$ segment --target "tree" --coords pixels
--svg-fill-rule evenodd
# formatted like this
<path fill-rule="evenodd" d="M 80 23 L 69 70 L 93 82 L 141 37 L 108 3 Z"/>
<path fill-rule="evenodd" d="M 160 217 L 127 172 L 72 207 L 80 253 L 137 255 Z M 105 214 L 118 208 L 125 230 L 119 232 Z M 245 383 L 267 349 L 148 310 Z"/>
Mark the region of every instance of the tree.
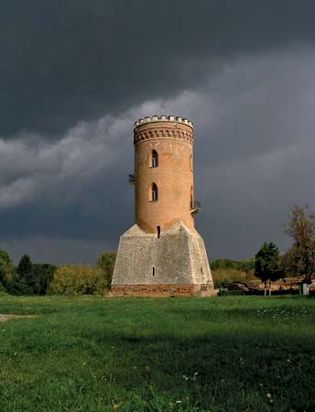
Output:
<path fill-rule="evenodd" d="M 261 279 L 264 284 L 264 294 L 266 297 L 267 289 L 267 282 L 269 279 L 269 295 L 271 295 L 271 282 L 276 280 L 280 278 L 281 276 L 279 268 L 279 263 L 280 253 L 278 247 L 272 242 L 265 242 L 255 256 L 255 275 Z"/>
<path fill-rule="evenodd" d="M 8 253 L 4 250 L 0 250 L 0 288 L 2 287 L 6 288 L 11 279 L 13 270 L 13 264 L 11 259 Z"/>
<path fill-rule="evenodd" d="M 33 294 L 33 284 L 32 273 L 33 267 L 31 259 L 28 255 L 23 255 L 20 260 L 16 271 L 16 275 L 14 278 L 14 288 L 17 294 Z"/>
<path fill-rule="evenodd" d="M 308 206 L 300 207 L 295 206 L 292 211 L 289 217 L 289 221 L 286 228 L 286 232 L 293 240 L 293 244 L 288 252 L 287 261 L 290 267 L 290 271 L 294 272 L 298 276 L 303 276 L 306 283 L 312 283 L 312 277 L 315 271 L 315 216 L 313 212 L 309 210 Z"/>
<path fill-rule="evenodd" d="M 17 271 L 20 276 L 25 278 L 29 278 L 32 272 L 32 266 L 33 268 L 32 262 L 29 256 L 27 255 L 23 255 L 20 260 L 17 269 Z"/>
<path fill-rule="evenodd" d="M 116 252 L 112 251 L 108 251 L 110 252 L 103 252 L 99 257 L 97 261 L 97 266 L 100 270 L 104 279 L 107 284 L 107 287 L 110 288 L 115 264 L 116 256 Z"/>
<path fill-rule="evenodd" d="M 11 279 L 7 286 L 8 292 L 15 295 L 46 295 L 49 285 L 53 278 L 56 268 L 57 267 L 49 264 L 33 264 L 29 256 L 24 254 L 20 260 L 18 267 L 13 270 L 12 278 Z"/>
<path fill-rule="evenodd" d="M 294 258 L 290 250 L 289 250 L 280 256 L 280 268 L 284 278 L 295 277 L 294 264 Z"/>
<path fill-rule="evenodd" d="M 56 266 L 48 264 L 32 264 L 32 274 L 30 278 L 30 285 L 33 291 L 33 294 L 40 295 L 45 295 L 53 278 L 55 270 L 56 270 Z"/>

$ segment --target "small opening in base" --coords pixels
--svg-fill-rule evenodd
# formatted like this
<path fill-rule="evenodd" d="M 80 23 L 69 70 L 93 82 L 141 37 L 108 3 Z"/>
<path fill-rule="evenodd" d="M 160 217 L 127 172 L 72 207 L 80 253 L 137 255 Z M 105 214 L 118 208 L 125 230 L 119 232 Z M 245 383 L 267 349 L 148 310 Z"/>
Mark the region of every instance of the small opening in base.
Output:
<path fill-rule="evenodd" d="M 155 276 L 155 268 L 153 265 L 152 270 L 152 276 Z"/>
<path fill-rule="evenodd" d="M 157 237 L 160 238 L 161 231 L 161 227 L 159 226 L 157 226 Z"/>

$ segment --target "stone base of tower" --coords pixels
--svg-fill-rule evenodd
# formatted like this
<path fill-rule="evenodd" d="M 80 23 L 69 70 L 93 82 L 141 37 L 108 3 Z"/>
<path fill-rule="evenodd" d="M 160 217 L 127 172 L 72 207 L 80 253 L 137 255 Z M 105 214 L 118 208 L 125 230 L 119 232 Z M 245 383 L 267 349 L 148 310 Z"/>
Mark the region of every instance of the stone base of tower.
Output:
<path fill-rule="evenodd" d="M 211 273 L 203 241 L 197 231 L 188 229 L 183 223 L 177 223 L 170 229 L 161 233 L 159 239 L 156 235 L 146 233 L 136 224 L 121 236 L 113 276 L 111 294 L 115 296 L 206 296 L 215 295 Z"/>
<path fill-rule="evenodd" d="M 176 285 L 167 284 L 163 285 L 135 285 L 113 286 L 111 290 L 111 296 L 124 297 L 130 296 L 145 297 L 169 297 L 180 296 L 184 297 L 195 296 L 207 297 L 216 296 L 218 291 L 211 286 L 207 285 Z"/>

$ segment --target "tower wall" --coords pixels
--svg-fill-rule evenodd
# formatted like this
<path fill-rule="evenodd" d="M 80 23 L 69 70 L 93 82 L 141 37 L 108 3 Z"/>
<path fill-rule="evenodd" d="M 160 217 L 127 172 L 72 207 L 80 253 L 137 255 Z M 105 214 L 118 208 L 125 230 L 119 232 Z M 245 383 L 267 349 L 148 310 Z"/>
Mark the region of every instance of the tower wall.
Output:
<path fill-rule="evenodd" d="M 194 227 L 194 214 L 195 210 L 193 176 L 193 125 L 189 120 L 172 116 L 154 116 L 142 119 L 136 122 L 134 130 L 135 160 L 135 173 L 134 177 L 135 195 L 136 224 L 121 236 L 112 281 L 112 294 L 120 296 L 127 295 L 165 296 L 176 295 L 214 295 L 213 281 L 203 240 Z"/>
<path fill-rule="evenodd" d="M 135 195 L 136 223 L 145 231 L 149 233 L 156 233 L 158 225 L 163 230 L 168 229 L 177 222 L 181 221 L 189 228 L 194 228 L 194 222 L 191 212 L 191 201 L 193 197 L 193 148 L 192 144 L 193 138 L 193 128 L 190 122 L 185 123 L 173 120 L 165 121 L 152 121 L 135 126 L 134 134 L 135 154 Z M 154 182 L 158 189 L 158 201 L 151 201 L 151 187 Z M 158 167 L 152 167 L 152 154 L 154 150 L 158 156 Z"/>
<path fill-rule="evenodd" d="M 136 224 L 121 236 L 112 285 L 112 292 L 117 295 L 167 296 L 178 295 L 185 296 L 200 295 L 213 292 L 213 284 L 209 265 L 203 241 L 201 237 L 195 230 L 191 230 L 181 223 L 176 223 L 173 227 L 161 233 L 161 237 L 157 239 L 156 235 L 145 232 Z"/>

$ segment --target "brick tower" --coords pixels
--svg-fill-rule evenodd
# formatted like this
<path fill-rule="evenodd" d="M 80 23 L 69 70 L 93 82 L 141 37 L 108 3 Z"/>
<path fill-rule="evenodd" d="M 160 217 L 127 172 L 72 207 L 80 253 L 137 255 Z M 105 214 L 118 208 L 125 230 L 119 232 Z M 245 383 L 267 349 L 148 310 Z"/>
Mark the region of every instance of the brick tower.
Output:
<path fill-rule="evenodd" d="M 134 130 L 135 162 L 135 174 L 129 176 L 129 182 L 135 185 L 135 198 L 136 224 L 121 236 L 112 282 L 112 294 L 117 295 L 159 296 L 184 295 L 205 295 L 214 293 L 212 278 L 203 240 L 194 227 L 194 216 L 200 209 L 200 205 L 194 198 L 193 161 L 193 124 L 185 118 L 164 115 L 147 117 L 136 122 Z"/>

